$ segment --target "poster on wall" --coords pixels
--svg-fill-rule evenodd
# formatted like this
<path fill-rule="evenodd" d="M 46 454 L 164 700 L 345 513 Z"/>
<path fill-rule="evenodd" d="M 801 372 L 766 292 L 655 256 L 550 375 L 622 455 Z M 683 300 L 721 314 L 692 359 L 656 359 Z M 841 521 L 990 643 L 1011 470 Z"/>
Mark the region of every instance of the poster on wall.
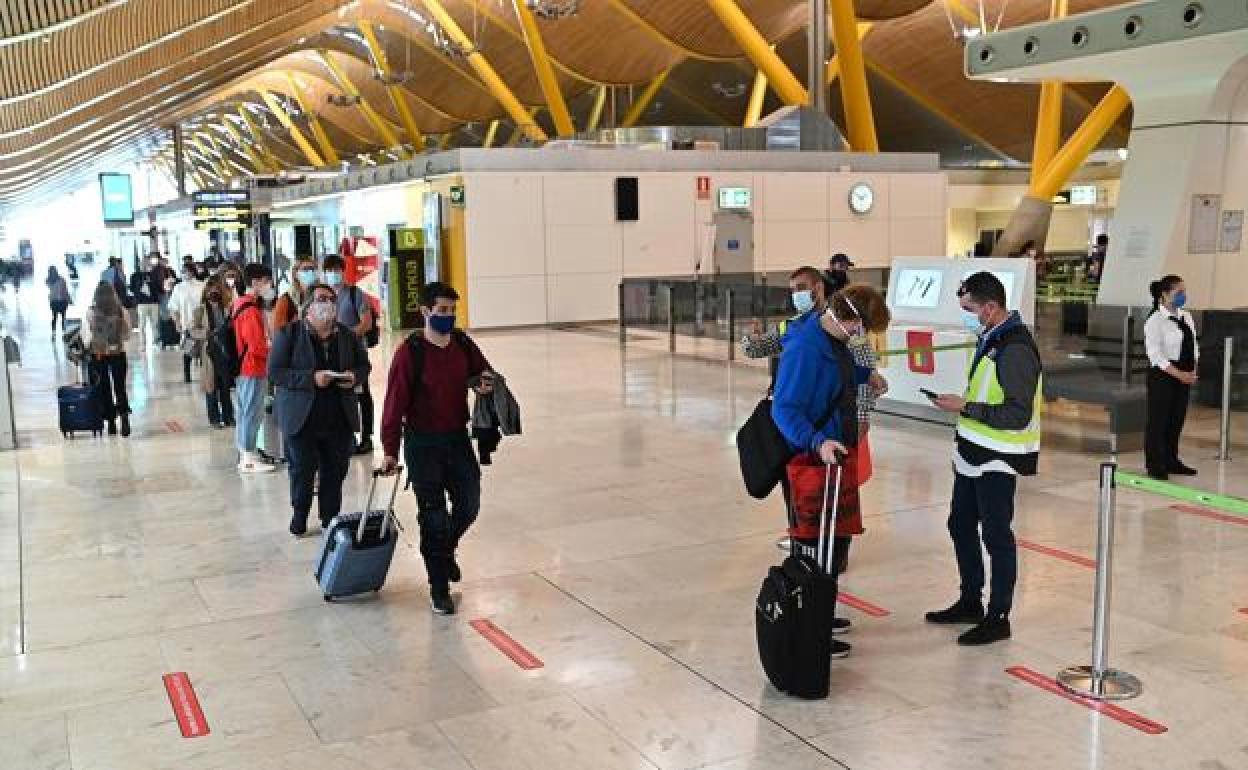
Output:
<path fill-rule="evenodd" d="M 1222 212 L 1219 252 L 1232 253 L 1241 251 L 1244 216 L 1244 210 L 1227 210 Z"/>
<path fill-rule="evenodd" d="M 1217 251 L 1220 231 L 1221 195 L 1197 194 L 1192 197 L 1189 223 L 1188 254 L 1211 254 Z"/>

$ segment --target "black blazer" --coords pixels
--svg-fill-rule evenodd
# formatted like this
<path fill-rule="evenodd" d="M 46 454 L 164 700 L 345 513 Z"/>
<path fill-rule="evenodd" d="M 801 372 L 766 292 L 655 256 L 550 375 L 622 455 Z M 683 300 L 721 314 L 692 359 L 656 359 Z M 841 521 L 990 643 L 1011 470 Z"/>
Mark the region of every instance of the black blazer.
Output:
<path fill-rule="evenodd" d="M 276 386 L 275 411 L 282 433 L 287 436 L 296 435 L 302 430 L 312 410 L 316 394 L 316 387 L 313 376 L 317 366 L 317 356 L 311 330 L 305 321 L 296 321 L 277 331 L 268 359 L 268 379 Z M 353 332 L 340 324 L 336 324 L 338 362 L 335 371 L 353 371 L 357 383 L 366 382 L 371 368 L 366 350 Z M 332 386 L 340 395 L 345 417 L 352 432 L 360 432 L 360 415 L 357 395 L 354 390 Z"/>

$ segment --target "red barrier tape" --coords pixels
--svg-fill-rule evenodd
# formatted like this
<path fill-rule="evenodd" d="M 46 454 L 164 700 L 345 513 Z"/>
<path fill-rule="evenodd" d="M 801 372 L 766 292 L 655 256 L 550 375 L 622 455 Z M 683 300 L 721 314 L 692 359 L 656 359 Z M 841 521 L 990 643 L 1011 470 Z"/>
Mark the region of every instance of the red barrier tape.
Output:
<path fill-rule="evenodd" d="M 1055 680 L 1022 666 L 1016 666 L 1005 669 L 1006 673 L 1028 683 L 1046 690 L 1122 723 L 1150 735 L 1157 735 L 1167 732 L 1167 727 L 1114 704 L 1080 696 L 1065 689 Z"/>
<path fill-rule="evenodd" d="M 889 611 L 846 592 L 838 592 L 838 600 L 842 603 L 854 608 L 870 616 L 877 617 L 885 617 L 891 614 Z"/>
<path fill-rule="evenodd" d="M 1022 539 L 1015 539 L 1019 547 L 1056 558 L 1092 569 L 1096 568 L 1097 564 L 1095 560 L 1082 556 Z"/>
<path fill-rule="evenodd" d="M 1177 504 L 1172 506 L 1173 510 L 1225 523 L 1237 524 L 1243 526 L 1248 525 L 1248 519 L 1241 516 L 1235 516 L 1195 506 Z"/>
<path fill-rule="evenodd" d="M 538 669 L 544 666 L 543 662 L 487 619 L 478 619 L 469 622 L 472 627 L 501 652 L 523 669 L 528 670 Z"/>
<path fill-rule="evenodd" d="M 183 737 L 188 738 L 206 736 L 210 731 L 193 687 L 186 673 L 180 672 L 164 675 L 162 678 Z"/>

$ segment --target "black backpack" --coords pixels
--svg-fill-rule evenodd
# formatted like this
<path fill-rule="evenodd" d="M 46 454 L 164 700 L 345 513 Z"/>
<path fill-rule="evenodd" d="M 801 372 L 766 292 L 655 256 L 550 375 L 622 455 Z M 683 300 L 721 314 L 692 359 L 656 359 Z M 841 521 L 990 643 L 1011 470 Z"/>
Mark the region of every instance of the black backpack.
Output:
<path fill-rule="evenodd" d="M 237 340 L 233 324 L 237 314 L 227 314 L 221 324 L 208 335 L 206 347 L 209 357 L 213 364 L 216 375 L 221 380 L 232 383 L 240 374 L 243 356 L 238 353 Z M 249 308 L 242 308 L 243 312 Z"/>
<path fill-rule="evenodd" d="M 376 347 L 380 341 L 379 316 L 372 304 L 358 286 L 351 286 L 352 302 L 356 309 L 357 317 L 361 314 L 361 300 L 369 309 L 372 321 L 370 329 L 364 334 L 363 339 L 367 348 Z"/>

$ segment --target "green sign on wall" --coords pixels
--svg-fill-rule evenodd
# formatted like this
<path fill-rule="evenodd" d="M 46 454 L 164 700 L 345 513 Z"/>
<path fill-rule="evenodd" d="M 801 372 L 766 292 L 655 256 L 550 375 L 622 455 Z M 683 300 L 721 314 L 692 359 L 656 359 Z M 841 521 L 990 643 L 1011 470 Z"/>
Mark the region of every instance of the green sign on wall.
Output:
<path fill-rule="evenodd" d="M 465 188 L 461 185 L 454 185 L 450 187 L 449 195 L 452 206 L 464 206 L 466 201 Z"/>

